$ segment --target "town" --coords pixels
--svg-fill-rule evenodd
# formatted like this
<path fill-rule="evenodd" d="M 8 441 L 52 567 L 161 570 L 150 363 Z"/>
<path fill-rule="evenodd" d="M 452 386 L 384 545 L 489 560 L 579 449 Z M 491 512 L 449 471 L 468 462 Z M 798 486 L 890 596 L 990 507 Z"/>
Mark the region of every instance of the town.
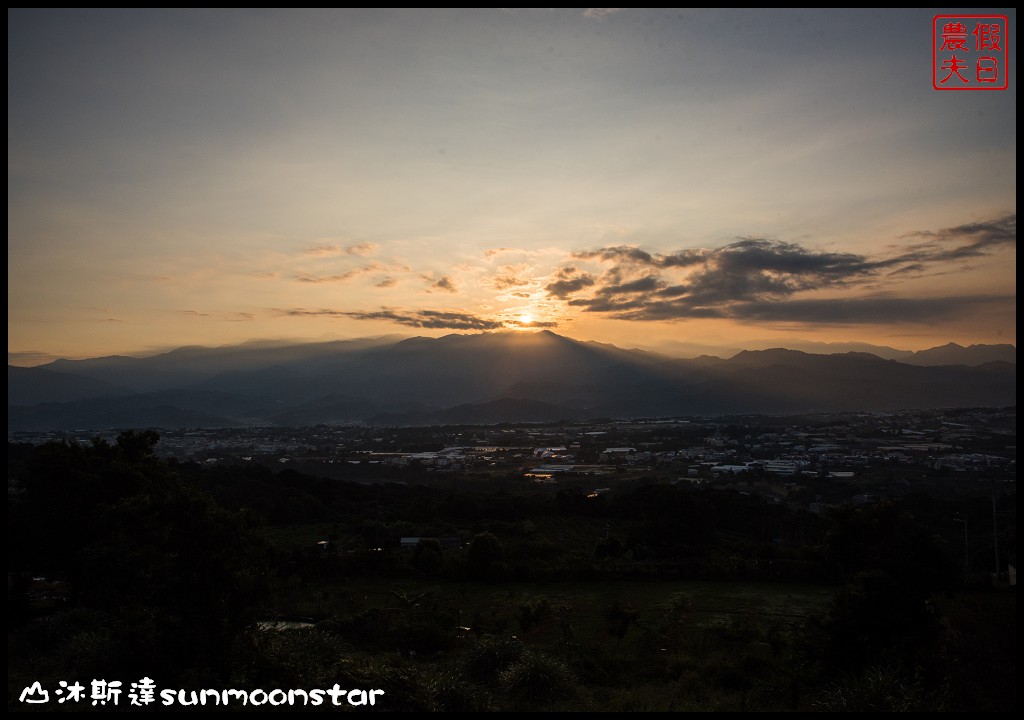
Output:
<path fill-rule="evenodd" d="M 802 416 L 751 416 L 632 419 L 537 424 L 407 427 L 329 426 L 159 430 L 158 456 L 209 465 L 253 463 L 277 469 L 288 468 L 314 476 L 366 482 L 435 483 L 442 477 L 447 481 L 569 484 L 599 494 L 619 485 L 652 479 L 732 489 L 814 512 L 845 503 L 864 503 L 881 496 L 925 492 L 936 497 L 991 493 L 995 484 L 1016 483 L 1016 409 L 975 408 Z M 87 444 L 98 438 L 113 443 L 119 432 L 15 432 L 8 441 L 38 444 L 55 440 Z"/>

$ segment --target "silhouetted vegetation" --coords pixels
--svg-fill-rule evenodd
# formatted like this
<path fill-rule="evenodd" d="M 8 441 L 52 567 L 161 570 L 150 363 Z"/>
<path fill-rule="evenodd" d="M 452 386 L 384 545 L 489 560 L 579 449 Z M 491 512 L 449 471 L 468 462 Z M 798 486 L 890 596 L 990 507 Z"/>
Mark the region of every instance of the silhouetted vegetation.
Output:
<path fill-rule="evenodd" d="M 154 432 L 125 432 L 112 443 L 8 445 L 9 708 L 27 711 L 17 696 L 35 680 L 52 689 L 61 681 L 154 678 L 160 688 L 380 688 L 387 692 L 376 709 L 426 711 L 591 710 L 1015 710 L 1015 594 L 978 586 L 964 570 L 954 517 L 964 503 L 915 495 L 846 507 L 821 516 L 730 490 L 689 487 L 651 477 L 596 494 L 569 482 L 552 489 L 526 483 L 359 483 L 241 464 L 208 466 L 160 460 L 152 452 L 159 439 Z M 400 540 L 412 537 L 421 541 L 403 550 Z"/>

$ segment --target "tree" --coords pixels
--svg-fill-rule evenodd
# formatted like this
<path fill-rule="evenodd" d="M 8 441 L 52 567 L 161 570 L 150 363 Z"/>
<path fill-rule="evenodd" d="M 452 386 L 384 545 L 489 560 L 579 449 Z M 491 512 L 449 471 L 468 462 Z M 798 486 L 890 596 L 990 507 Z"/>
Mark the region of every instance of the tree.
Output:
<path fill-rule="evenodd" d="M 500 575 L 504 554 L 504 549 L 499 539 L 493 534 L 489 532 L 484 532 L 476 535 L 471 541 L 467 550 L 467 561 L 469 576 L 475 579 L 492 579 Z"/>
<path fill-rule="evenodd" d="M 141 431 L 130 430 L 120 433 L 116 441 L 116 446 L 129 461 L 138 461 L 153 457 L 155 447 L 159 441 L 159 434 L 152 430 Z"/>
<path fill-rule="evenodd" d="M 207 493 L 183 478 L 151 454 L 158 437 L 155 432 L 123 433 L 114 448 L 102 442 L 86 447 L 57 443 L 40 447 L 22 478 L 25 490 L 13 511 L 20 521 L 9 529 L 12 570 L 35 572 L 44 569 L 71 587 L 69 605 L 92 612 L 96 618 L 118 618 L 116 625 L 105 620 L 75 629 L 104 636 L 102 655 L 120 671 L 131 672 L 141 654 L 152 655 L 153 667 L 146 670 L 172 679 L 187 670 L 227 673 L 229 653 L 248 622 L 267 580 L 267 550 L 258 535 L 254 513 L 224 511 Z M 60 652 L 74 653 L 69 645 Z"/>
<path fill-rule="evenodd" d="M 441 545 L 437 540 L 426 538 L 420 540 L 415 547 L 412 563 L 413 567 L 426 575 L 431 576 L 439 574 L 443 568 L 444 564 L 443 550 Z"/>

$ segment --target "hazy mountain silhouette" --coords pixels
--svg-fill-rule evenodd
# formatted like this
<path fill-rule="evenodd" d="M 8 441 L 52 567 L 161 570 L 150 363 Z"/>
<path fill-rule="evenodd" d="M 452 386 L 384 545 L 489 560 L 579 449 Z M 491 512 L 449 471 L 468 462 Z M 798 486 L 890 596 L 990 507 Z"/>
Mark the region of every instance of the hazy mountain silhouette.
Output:
<path fill-rule="evenodd" d="M 883 359 L 864 352 L 819 355 L 781 348 L 741 352 L 729 359 L 708 356 L 686 360 L 594 342 L 580 342 L 546 331 L 535 333 L 488 333 L 427 338 L 387 338 L 289 345 L 252 343 L 224 348 L 184 348 L 148 358 L 115 357 L 56 362 L 36 368 L 9 368 L 9 429 L 99 429 L 109 427 L 349 424 L 431 424 L 540 421 L 594 417 L 819 412 L 962 406 L 1005 406 L 1015 404 L 1015 363 L 982 361 L 993 353 L 1006 358 L 1005 346 L 947 346 L 916 354 L 922 364 Z M 957 358 L 978 358 L 983 364 L 931 365 L 942 350 Z"/>
<path fill-rule="evenodd" d="M 8 366 L 9 405 L 31 405 L 48 402 L 71 401 L 105 395 L 131 394 L 130 389 L 92 377 L 55 371 L 42 368 L 29 368 Z"/>
<path fill-rule="evenodd" d="M 958 364 L 975 366 L 990 362 L 1007 362 L 1015 364 L 1016 352 L 1014 345 L 1005 344 L 989 345 L 977 344 L 964 347 L 952 342 L 942 346 L 915 352 L 912 356 L 902 361 L 916 365 L 953 365 Z"/>
<path fill-rule="evenodd" d="M 851 352 L 860 352 L 869 353 L 885 359 L 893 359 L 902 360 L 913 356 L 915 352 L 908 350 L 900 350 L 892 347 L 859 342 L 816 342 L 793 338 L 782 340 L 756 340 L 745 342 L 745 347 L 727 346 L 681 341 L 662 342 L 657 347 L 658 351 L 674 357 L 695 358 L 702 356 L 732 357 L 743 350 L 761 350 L 781 347 L 813 354 L 831 354 Z"/>
<path fill-rule="evenodd" d="M 260 341 L 216 348 L 189 346 L 145 358 L 113 356 L 79 360 L 59 360 L 40 366 L 40 368 L 83 376 L 144 392 L 180 387 L 210 379 L 222 373 L 244 373 L 276 367 L 291 368 L 297 372 L 315 369 L 324 363 L 334 362 L 338 356 L 396 342 L 397 336 L 312 343 L 282 343 Z"/>

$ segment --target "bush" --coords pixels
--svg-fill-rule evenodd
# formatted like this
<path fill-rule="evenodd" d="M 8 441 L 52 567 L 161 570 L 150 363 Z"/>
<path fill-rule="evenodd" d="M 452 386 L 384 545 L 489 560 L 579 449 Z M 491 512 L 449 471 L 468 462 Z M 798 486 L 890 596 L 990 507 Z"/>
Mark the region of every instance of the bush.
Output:
<path fill-rule="evenodd" d="M 483 640 L 470 650 L 463 662 L 463 672 L 466 677 L 474 681 L 492 683 L 497 681 L 501 673 L 524 655 L 524 648 L 519 642 L 510 638 L 492 637 Z"/>
<path fill-rule="evenodd" d="M 540 653 L 531 651 L 525 653 L 501 674 L 501 688 L 514 700 L 529 704 L 535 704 L 570 695 L 574 689 L 574 683 L 571 672 L 565 664 Z"/>

